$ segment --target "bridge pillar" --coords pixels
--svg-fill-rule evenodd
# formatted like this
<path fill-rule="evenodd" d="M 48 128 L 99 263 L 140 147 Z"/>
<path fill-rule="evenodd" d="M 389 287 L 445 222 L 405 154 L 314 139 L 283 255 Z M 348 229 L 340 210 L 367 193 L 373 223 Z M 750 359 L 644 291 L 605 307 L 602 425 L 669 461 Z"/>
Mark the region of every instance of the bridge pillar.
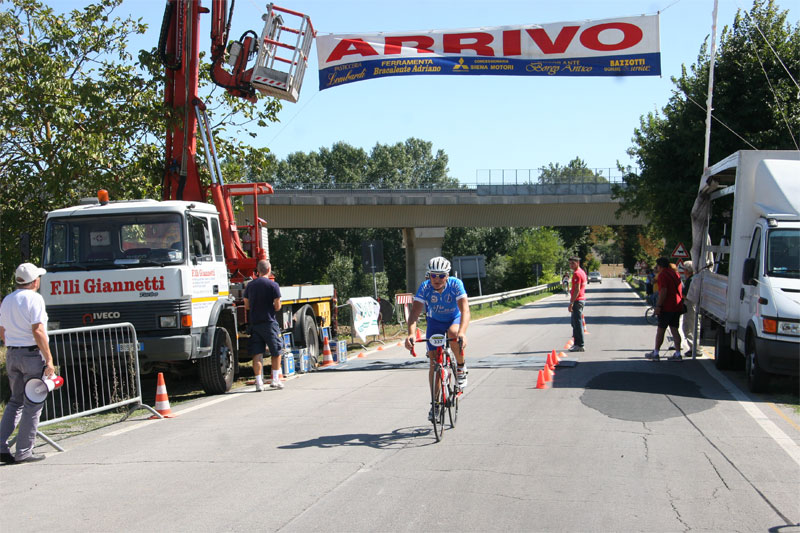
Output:
<path fill-rule="evenodd" d="M 403 228 L 403 242 L 406 249 L 406 275 L 408 292 L 415 293 L 420 284 L 425 280 L 426 270 L 428 261 L 433 257 L 441 255 L 442 245 L 446 228 Z"/>

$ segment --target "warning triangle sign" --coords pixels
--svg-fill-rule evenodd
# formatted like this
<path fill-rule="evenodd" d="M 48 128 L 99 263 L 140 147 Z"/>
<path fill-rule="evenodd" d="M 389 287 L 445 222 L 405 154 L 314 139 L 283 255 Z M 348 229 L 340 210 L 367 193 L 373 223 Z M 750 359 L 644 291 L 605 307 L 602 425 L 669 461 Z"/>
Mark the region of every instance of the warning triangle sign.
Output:
<path fill-rule="evenodd" d="M 689 258 L 689 255 L 683 243 L 679 243 L 673 251 L 670 257 L 685 259 Z"/>

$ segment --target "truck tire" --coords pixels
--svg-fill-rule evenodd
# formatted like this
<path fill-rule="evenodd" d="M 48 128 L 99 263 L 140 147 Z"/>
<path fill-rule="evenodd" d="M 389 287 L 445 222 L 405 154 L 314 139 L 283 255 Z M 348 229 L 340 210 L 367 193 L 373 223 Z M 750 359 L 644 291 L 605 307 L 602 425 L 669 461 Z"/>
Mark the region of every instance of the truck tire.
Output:
<path fill-rule="evenodd" d="M 199 360 L 199 373 L 202 386 L 207 394 L 222 394 L 230 390 L 234 379 L 235 367 L 235 359 L 231 339 L 226 329 L 221 327 L 215 327 L 211 356 Z"/>
<path fill-rule="evenodd" d="M 304 317 L 303 330 L 303 337 L 305 346 L 308 350 L 309 359 L 309 363 L 312 368 L 319 366 L 319 355 L 320 353 L 318 339 L 318 331 L 313 317 L 307 315 Z"/>
<path fill-rule="evenodd" d="M 751 338 L 747 342 L 747 346 L 745 358 L 745 368 L 748 388 L 750 392 L 756 393 L 765 392 L 768 388 L 770 379 L 770 375 L 759 365 L 757 352 L 755 347 L 755 343 Z"/>
<path fill-rule="evenodd" d="M 728 337 L 723 327 L 719 326 L 716 331 L 715 342 L 715 367 L 720 370 L 730 369 L 732 366 L 732 355 L 729 343 Z"/>

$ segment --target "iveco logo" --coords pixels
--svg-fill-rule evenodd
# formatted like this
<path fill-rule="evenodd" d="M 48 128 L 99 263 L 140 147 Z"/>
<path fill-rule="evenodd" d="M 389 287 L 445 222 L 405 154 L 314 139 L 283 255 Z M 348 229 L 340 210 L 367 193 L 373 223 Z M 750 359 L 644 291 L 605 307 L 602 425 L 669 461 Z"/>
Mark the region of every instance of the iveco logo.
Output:
<path fill-rule="evenodd" d="M 82 320 L 84 325 L 93 323 L 96 320 L 100 320 L 119 319 L 121 315 L 120 312 L 96 312 L 94 313 L 87 313 L 83 315 Z"/>

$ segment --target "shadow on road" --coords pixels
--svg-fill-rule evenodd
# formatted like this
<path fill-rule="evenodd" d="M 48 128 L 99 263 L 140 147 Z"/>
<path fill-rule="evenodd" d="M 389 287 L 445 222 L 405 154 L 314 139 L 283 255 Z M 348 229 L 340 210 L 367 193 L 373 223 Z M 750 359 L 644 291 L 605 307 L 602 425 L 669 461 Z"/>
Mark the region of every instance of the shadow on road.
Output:
<path fill-rule="evenodd" d="M 372 434 L 366 433 L 321 436 L 317 438 L 277 447 L 281 449 L 324 448 L 331 448 L 343 446 L 365 446 L 378 449 L 407 448 L 409 441 L 431 433 L 431 428 L 414 427 L 397 429 L 389 433 Z"/>

